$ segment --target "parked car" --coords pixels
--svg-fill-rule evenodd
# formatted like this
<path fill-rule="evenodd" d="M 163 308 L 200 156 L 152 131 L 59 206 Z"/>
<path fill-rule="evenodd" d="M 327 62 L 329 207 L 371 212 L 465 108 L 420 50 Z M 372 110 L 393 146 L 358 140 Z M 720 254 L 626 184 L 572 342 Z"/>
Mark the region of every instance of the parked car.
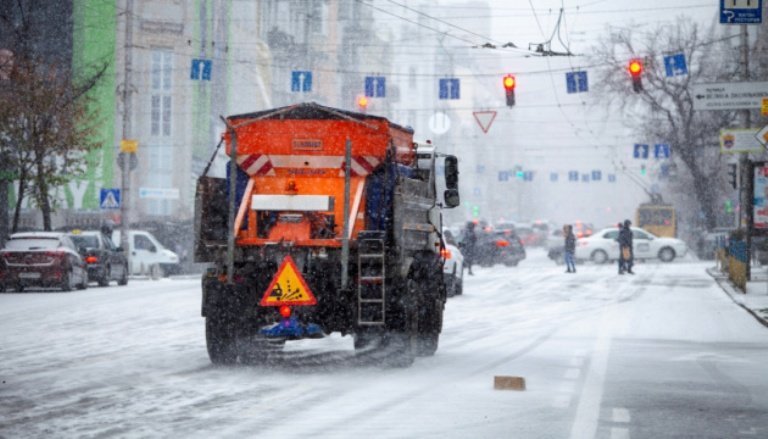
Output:
<path fill-rule="evenodd" d="M 664 262 L 671 262 L 677 257 L 683 257 L 687 252 L 687 246 L 684 241 L 674 238 L 658 237 L 640 228 L 632 227 L 633 239 L 633 254 L 635 260 L 643 260 L 658 259 Z M 600 264 L 619 259 L 618 228 L 605 228 L 589 237 L 577 239 L 576 258 L 582 260 L 591 260 Z"/>
<path fill-rule="evenodd" d="M 523 243 L 514 231 L 510 230 L 493 230 L 481 232 L 477 234 L 476 253 L 475 263 L 480 266 L 492 266 L 499 263 L 509 266 L 516 266 L 520 261 L 525 259 L 526 255 Z"/>
<path fill-rule="evenodd" d="M 100 231 L 92 230 L 74 230 L 68 235 L 77 247 L 86 264 L 90 281 L 95 281 L 100 286 L 107 286 L 112 279 L 120 285 L 128 285 L 128 264 L 126 256 L 122 248 L 115 245 L 109 236 L 105 235 Z"/>
<path fill-rule="evenodd" d="M 0 252 L 0 283 L 4 289 L 13 288 L 21 293 L 28 286 L 60 288 L 64 291 L 69 291 L 74 288 L 83 289 L 87 288 L 88 276 L 85 264 L 75 245 L 66 233 L 56 232 L 25 232 L 11 235 L 5 246 Z"/>
<path fill-rule="evenodd" d="M 179 273 L 181 269 L 179 255 L 163 246 L 150 232 L 142 230 L 129 230 L 128 235 L 128 253 L 129 273 L 136 275 L 150 273 L 154 266 L 160 267 L 161 275 L 166 276 Z M 120 245 L 121 234 L 120 230 L 115 230 L 112 235 L 112 240 L 116 245 Z"/>
<path fill-rule="evenodd" d="M 441 253 L 445 261 L 443 267 L 444 279 L 446 286 L 448 296 L 461 295 L 463 292 L 463 264 L 464 258 L 456 243 L 455 239 L 450 231 L 445 230 L 443 235 L 445 248 Z"/>

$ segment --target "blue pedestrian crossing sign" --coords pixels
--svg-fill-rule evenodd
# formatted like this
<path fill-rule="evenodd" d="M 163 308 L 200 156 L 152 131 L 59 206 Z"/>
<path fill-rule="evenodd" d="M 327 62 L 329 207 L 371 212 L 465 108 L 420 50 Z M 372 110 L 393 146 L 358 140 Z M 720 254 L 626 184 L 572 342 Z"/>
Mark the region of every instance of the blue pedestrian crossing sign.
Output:
<path fill-rule="evenodd" d="M 573 93 L 588 92 L 588 86 L 587 71 L 578 71 L 576 72 L 570 72 L 566 73 L 566 78 L 567 92 L 572 94 Z"/>
<path fill-rule="evenodd" d="M 312 92 L 312 71 L 292 71 L 291 78 L 291 92 Z"/>
<path fill-rule="evenodd" d="M 668 159 L 670 156 L 670 145 L 668 144 L 655 144 L 654 155 L 656 159 L 664 158 Z"/>
<path fill-rule="evenodd" d="M 682 53 L 671 55 L 664 57 L 664 63 L 666 76 L 669 77 L 688 74 L 688 72 L 685 55 Z"/>
<path fill-rule="evenodd" d="M 101 209 L 109 210 L 112 209 L 119 209 L 121 200 L 121 190 L 117 188 L 102 188 L 100 191 L 100 205 Z"/>
<path fill-rule="evenodd" d="M 385 77 L 381 76 L 366 76 L 364 84 L 365 92 L 365 96 L 370 97 L 386 97 Z"/>
<path fill-rule="evenodd" d="M 647 144 L 635 144 L 634 146 L 634 150 L 633 157 L 637 159 L 647 159 L 649 155 L 649 145 Z"/>
<path fill-rule="evenodd" d="M 190 79 L 195 80 L 204 80 L 211 81 L 212 64 L 212 60 L 208 59 L 192 59 L 190 75 Z"/>
<path fill-rule="evenodd" d="M 460 80 L 456 78 L 448 78 L 444 79 L 439 79 L 439 99 L 448 99 L 455 100 L 460 99 Z"/>

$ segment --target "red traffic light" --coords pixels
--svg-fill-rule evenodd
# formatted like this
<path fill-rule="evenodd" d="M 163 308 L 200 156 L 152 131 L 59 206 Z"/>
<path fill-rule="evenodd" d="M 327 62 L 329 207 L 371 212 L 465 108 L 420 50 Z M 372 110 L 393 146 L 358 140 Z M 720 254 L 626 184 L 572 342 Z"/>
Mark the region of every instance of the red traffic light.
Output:
<path fill-rule="evenodd" d="M 503 79 L 503 85 L 506 90 L 512 90 L 514 89 L 516 84 L 516 80 L 514 76 L 512 75 L 505 75 Z"/>
<path fill-rule="evenodd" d="M 628 65 L 628 69 L 630 73 L 633 77 L 637 77 L 641 74 L 643 70 L 643 66 L 641 61 L 636 59 L 632 59 Z"/>

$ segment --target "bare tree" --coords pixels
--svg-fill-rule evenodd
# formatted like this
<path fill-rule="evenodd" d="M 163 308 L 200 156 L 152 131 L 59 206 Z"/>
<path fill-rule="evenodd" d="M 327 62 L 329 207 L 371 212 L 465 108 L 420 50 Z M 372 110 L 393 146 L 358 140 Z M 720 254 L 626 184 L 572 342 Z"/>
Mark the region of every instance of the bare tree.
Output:
<path fill-rule="evenodd" d="M 674 162 L 684 165 L 677 183 L 667 185 L 681 194 L 692 194 L 699 208 L 690 215 L 697 217 L 703 213 L 706 228 L 715 227 L 720 202 L 726 186 L 712 177 L 720 175 L 721 161 L 719 153 L 718 133 L 720 128 L 729 126 L 736 119 L 733 112 L 694 111 L 691 84 L 711 82 L 733 74 L 727 68 L 738 64 L 727 62 L 728 51 L 722 50 L 728 39 L 713 38 L 714 31 L 707 32 L 707 38 L 702 37 L 699 26 L 687 19 L 679 17 L 674 24 L 660 25 L 643 33 L 631 28 L 611 29 L 594 50 L 594 62 L 603 66 L 599 73 L 598 90 L 602 99 L 622 109 L 638 138 L 668 143 L 672 146 Z M 663 61 L 664 55 L 684 53 L 689 73 L 667 78 Z M 627 68 L 629 61 L 634 58 L 643 59 L 642 90 L 634 92 Z"/>

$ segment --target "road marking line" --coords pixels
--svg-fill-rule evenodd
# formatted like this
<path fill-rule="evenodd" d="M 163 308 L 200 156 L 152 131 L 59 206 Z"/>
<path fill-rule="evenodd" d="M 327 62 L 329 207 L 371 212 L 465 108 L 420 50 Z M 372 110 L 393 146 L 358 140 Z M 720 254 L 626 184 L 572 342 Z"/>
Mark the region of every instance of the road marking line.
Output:
<path fill-rule="evenodd" d="M 621 423 L 629 423 L 631 418 L 629 411 L 625 408 L 613 408 L 612 413 L 612 418 L 614 422 Z"/>
<path fill-rule="evenodd" d="M 630 436 L 629 431 L 627 428 L 619 427 L 612 427 L 611 430 L 610 438 L 613 439 L 630 439 Z"/>
<path fill-rule="evenodd" d="M 590 363 L 579 401 L 573 425 L 571 430 L 570 439 L 589 439 L 594 438 L 597 430 L 604 384 L 611 341 L 611 333 L 614 321 L 617 317 L 616 308 L 607 305 L 602 310 L 596 339 Z"/>
<path fill-rule="evenodd" d="M 571 368 L 566 371 L 566 372 L 564 376 L 565 379 L 573 380 L 577 379 L 580 375 L 580 369 L 575 368 Z"/>

